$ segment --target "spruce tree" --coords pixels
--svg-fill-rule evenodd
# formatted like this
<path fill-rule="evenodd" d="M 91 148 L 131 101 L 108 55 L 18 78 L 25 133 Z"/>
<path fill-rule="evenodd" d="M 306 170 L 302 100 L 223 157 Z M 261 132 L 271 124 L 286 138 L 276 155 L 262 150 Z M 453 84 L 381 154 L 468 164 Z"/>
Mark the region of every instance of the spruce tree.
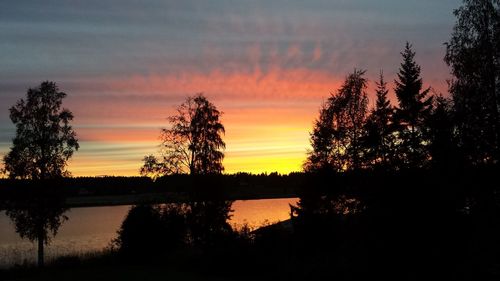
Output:
<path fill-rule="evenodd" d="M 428 155 L 426 147 L 427 143 L 425 139 L 425 120 L 432 110 L 432 96 L 429 96 L 430 88 L 422 90 L 422 82 L 420 66 L 415 61 L 415 53 L 412 49 L 412 45 L 407 42 L 404 50 L 401 54 L 403 58 L 399 71 L 397 80 L 395 80 L 395 91 L 399 105 L 396 109 L 394 117 L 394 122 L 398 127 L 398 134 L 399 142 L 398 153 L 402 161 L 402 168 L 411 168 L 422 167 L 428 158 Z"/>
<path fill-rule="evenodd" d="M 384 79 L 382 70 L 380 73 L 379 79 L 376 83 L 376 104 L 367 121 L 365 127 L 365 131 L 366 135 L 363 143 L 365 147 L 366 155 L 365 161 L 366 165 L 380 167 L 388 168 L 393 157 L 392 149 L 393 143 L 393 138 L 392 136 L 393 130 L 392 126 L 393 108 L 387 96 L 388 94 L 387 83 Z"/>

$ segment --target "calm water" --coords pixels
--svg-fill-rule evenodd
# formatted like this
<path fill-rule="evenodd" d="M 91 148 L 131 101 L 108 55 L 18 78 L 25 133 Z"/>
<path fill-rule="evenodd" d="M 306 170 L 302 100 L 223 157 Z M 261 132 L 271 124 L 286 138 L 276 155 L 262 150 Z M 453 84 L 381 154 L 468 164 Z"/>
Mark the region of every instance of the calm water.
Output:
<path fill-rule="evenodd" d="M 70 218 L 61 227 L 58 234 L 46 249 L 46 259 L 50 260 L 56 257 L 69 254 L 82 254 L 101 250 L 108 246 L 112 239 L 116 237 L 116 232 L 120 226 L 130 207 L 126 206 L 79 208 L 70 210 L 65 214 Z M 268 199 L 260 200 L 235 201 L 232 207 L 234 211 L 230 223 L 235 227 L 239 227 L 244 224 L 255 227 L 288 219 L 290 210 L 289 205 L 296 203 L 297 199 Z M 36 244 L 20 239 L 9 219 L 4 212 L 0 212 L 0 267 L 7 267 L 15 264 L 34 263 L 36 258 Z"/>

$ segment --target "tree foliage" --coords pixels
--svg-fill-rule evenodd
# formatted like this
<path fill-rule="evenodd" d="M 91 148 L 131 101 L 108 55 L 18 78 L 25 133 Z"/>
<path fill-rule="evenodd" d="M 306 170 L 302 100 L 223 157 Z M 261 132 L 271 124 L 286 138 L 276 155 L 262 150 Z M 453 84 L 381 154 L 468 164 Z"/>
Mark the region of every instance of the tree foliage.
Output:
<path fill-rule="evenodd" d="M 73 119 L 73 114 L 68 110 L 61 107 L 63 98 L 66 97 L 66 93 L 60 91 L 55 82 L 45 81 L 39 87 L 28 89 L 26 99 L 19 100 L 10 110 L 10 117 L 16 128 L 16 134 L 10 151 L 3 159 L 6 171 L 10 178 L 33 179 L 50 179 L 64 176 L 69 173 L 65 170 L 67 161 L 79 147 L 76 135 L 70 123 Z"/>
<path fill-rule="evenodd" d="M 228 222 L 231 204 L 225 204 L 221 202 L 204 201 L 187 203 L 171 203 L 159 205 L 138 205 L 131 208 L 117 233 L 118 237 L 114 240 L 114 244 L 125 257 L 137 260 L 147 261 L 184 247 L 195 247 L 203 250 L 223 245 L 227 239 L 235 237 L 233 231 Z"/>
<path fill-rule="evenodd" d="M 366 116 L 368 100 L 366 92 L 367 80 L 364 78 L 365 70 L 354 70 L 354 72 L 348 75 L 343 84 L 335 95 L 330 96 L 326 102 L 321 108 L 319 117 L 316 121 L 311 136 L 311 143 L 312 149 L 309 153 L 308 158 L 304 166 L 306 171 L 329 170 L 342 171 L 361 167 L 361 140 L 363 133 L 363 128 Z"/>
<path fill-rule="evenodd" d="M 500 0 L 464 0 L 462 6 L 455 10 L 454 14 L 457 18 L 450 40 L 446 45 L 446 54 L 444 60 L 451 68 L 454 79 L 450 81 L 450 91 L 453 98 L 455 115 L 460 135 L 460 146 L 464 152 L 468 162 L 474 165 L 498 163 L 500 156 L 499 146 L 500 142 L 500 119 L 499 115 L 500 105 Z"/>
<path fill-rule="evenodd" d="M 169 251 L 177 249 L 181 247 L 187 243 L 187 238 L 186 213 L 188 212 L 186 204 L 172 204 L 167 204 L 151 206 L 152 205 L 141 205 L 133 206 L 129 211 L 117 233 L 117 237 L 113 242 L 121 254 L 128 258 L 146 262 L 153 260 Z"/>
<path fill-rule="evenodd" d="M 17 232 L 22 238 L 26 238 L 32 241 L 38 240 L 38 265 L 43 267 L 43 247 L 50 242 L 50 237 L 56 235 L 60 226 L 67 218 L 63 215 L 66 210 L 62 205 L 63 196 L 46 184 L 46 180 L 58 178 L 68 175 L 66 168 L 67 161 L 79 147 L 75 132 L 70 124 L 73 118 L 73 114 L 69 110 L 62 108 L 62 100 L 67 94 L 60 91 L 55 82 L 46 81 L 36 88 L 28 89 L 26 100 L 20 99 L 10 110 L 10 117 L 16 128 L 16 134 L 10 151 L 4 158 L 5 170 L 10 178 L 34 180 L 34 188 L 27 198 L 23 198 L 24 206 L 19 207 L 14 204 L 8 207 L 6 212 L 13 222 Z"/>
<path fill-rule="evenodd" d="M 366 121 L 365 128 L 365 135 L 363 139 L 363 147 L 365 150 L 365 165 L 375 167 L 381 167 L 388 169 L 394 159 L 394 134 L 393 116 L 394 110 L 387 96 L 388 94 L 387 84 L 381 70 L 379 79 L 376 83 L 376 104 Z"/>
<path fill-rule="evenodd" d="M 400 141 L 398 152 L 401 158 L 402 168 L 415 167 L 422 167 L 424 163 L 428 160 L 428 154 L 426 149 L 425 130 L 425 120 L 429 115 L 432 109 L 432 96 L 428 96 L 430 88 L 422 90 L 423 85 L 420 66 L 415 61 L 415 53 L 412 49 L 411 44 L 407 42 L 404 50 L 401 54 L 403 58 L 398 74 L 398 79 L 395 80 L 395 91 L 398 101 L 398 106 L 395 112 L 394 121 L 398 126 L 398 136 Z"/>
<path fill-rule="evenodd" d="M 221 112 L 205 97 L 200 93 L 193 97 L 189 97 L 177 109 L 177 114 L 169 117 L 170 128 L 162 129 L 161 137 L 162 141 L 159 159 L 152 155 L 146 156 L 140 174 L 155 177 L 176 174 L 205 175 L 220 174 L 224 170 L 223 163 L 225 144 L 222 138 L 225 130 L 220 120 Z M 215 240 L 221 239 L 232 232 L 231 228 L 227 221 L 230 216 L 232 201 L 195 201 L 187 204 L 185 211 L 185 218 L 191 241 L 195 245 L 204 247 L 212 245 Z"/>
<path fill-rule="evenodd" d="M 220 120 L 221 112 L 205 97 L 201 93 L 193 97 L 189 97 L 177 109 L 177 114 L 169 117 L 168 120 L 171 126 L 162 130 L 161 137 L 162 141 L 161 148 L 161 156 L 158 158 L 152 155 L 147 156 L 143 159 L 144 164 L 139 172 L 143 175 L 158 176 L 174 174 L 186 173 L 194 175 L 199 174 L 217 174 L 223 171 L 222 161 L 224 157 L 223 150 L 226 146 L 221 136 L 226 132 Z"/>
<path fill-rule="evenodd" d="M 442 96 L 437 96 L 434 101 L 433 109 L 426 121 L 428 129 L 429 151 L 431 159 L 431 168 L 443 172 L 456 170 L 457 166 L 464 163 L 460 160 L 460 152 L 457 146 L 457 137 L 455 131 L 455 124 L 452 104 L 450 100 Z"/>

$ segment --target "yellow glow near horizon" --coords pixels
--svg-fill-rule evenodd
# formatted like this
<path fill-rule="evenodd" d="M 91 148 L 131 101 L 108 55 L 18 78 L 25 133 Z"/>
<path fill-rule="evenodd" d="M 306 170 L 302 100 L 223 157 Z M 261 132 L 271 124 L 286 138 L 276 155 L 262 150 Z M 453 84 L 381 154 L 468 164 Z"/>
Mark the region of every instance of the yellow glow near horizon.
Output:
<path fill-rule="evenodd" d="M 226 173 L 246 172 L 251 173 L 264 173 L 276 172 L 285 174 L 301 170 L 308 146 L 309 130 L 304 124 L 295 120 L 294 123 L 304 127 L 286 127 L 275 124 L 252 126 L 234 122 L 228 122 L 224 139 L 226 143 L 225 156 L 223 163 Z M 79 149 L 69 163 L 68 169 L 75 176 L 93 176 L 104 175 L 127 176 L 138 176 L 144 155 L 157 154 L 160 142 L 158 138 L 159 130 L 152 130 L 141 136 L 121 134 L 121 138 L 116 136 L 106 141 L 106 135 L 101 141 L 81 141 Z M 90 132 L 93 137 L 94 133 Z"/>
<path fill-rule="evenodd" d="M 222 119 L 226 132 L 223 138 L 226 144 L 224 163 L 225 173 L 247 172 L 256 174 L 276 172 L 284 174 L 301 170 L 309 144 L 309 133 L 319 105 L 311 103 L 302 107 L 252 108 L 235 108 L 222 102 L 216 106 L 224 112 Z M 126 176 L 138 176 L 144 155 L 152 154 L 157 155 L 160 143 L 160 128 L 168 126 L 168 122 L 164 119 L 156 123 L 128 124 L 124 122 L 104 126 L 86 126 L 81 129 L 75 126 L 80 139 L 80 150 L 75 153 L 69 164 L 68 170 L 75 176 L 98 176 L 103 175 Z"/>
<path fill-rule="evenodd" d="M 287 133 L 280 132 L 277 136 L 273 136 L 266 141 L 265 139 L 248 138 L 244 141 L 240 140 L 234 140 L 226 138 L 225 158 L 223 162 L 225 172 L 230 174 L 240 172 L 256 173 L 254 174 L 276 172 L 284 174 L 301 170 L 302 164 L 306 156 L 307 132 L 300 134 L 293 130 Z M 82 142 L 80 150 L 76 153 L 69 163 L 68 169 L 75 176 L 99 176 L 103 175 L 126 176 L 138 176 L 143 156 L 157 153 L 159 142 L 137 142 L 131 143 L 109 142 Z"/>

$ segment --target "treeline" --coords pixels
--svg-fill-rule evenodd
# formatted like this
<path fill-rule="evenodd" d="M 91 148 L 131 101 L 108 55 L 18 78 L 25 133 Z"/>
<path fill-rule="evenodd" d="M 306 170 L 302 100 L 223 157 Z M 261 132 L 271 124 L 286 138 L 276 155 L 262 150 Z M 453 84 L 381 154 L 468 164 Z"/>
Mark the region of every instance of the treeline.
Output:
<path fill-rule="evenodd" d="M 65 197 L 103 196 L 114 195 L 133 195 L 161 193 L 173 193 L 184 194 L 186 198 L 194 200 L 199 199 L 216 199 L 231 200 L 271 196 L 276 197 L 287 197 L 291 194 L 296 194 L 299 189 L 303 187 L 303 183 L 307 181 L 305 173 L 294 173 L 283 175 L 277 173 L 262 174 L 236 173 L 238 174 L 219 174 L 197 175 L 177 174 L 164 176 L 154 180 L 148 177 L 81 177 L 63 178 L 41 181 L 10 179 L 0 179 L 0 201 L 20 200 L 38 190 L 45 190 L 49 189 L 53 192 Z"/>
<path fill-rule="evenodd" d="M 397 105 L 392 105 L 388 97 L 389 90 L 382 71 L 376 85 L 376 101 L 374 109 L 368 110 L 367 80 L 364 76 L 365 70 L 356 70 L 347 76 L 339 90 L 330 96 L 320 109 L 320 115 L 315 122 L 310 141 L 312 148 L 304 165 L 305 172 L 329 171 L 338 172 L 357 170 L 371 170 L 398 171 L 410 169 L 430 169 L 442 172 L 459 172 L 475 167 L 497 165 L 499 157 L 498 127 L 491 124 L 500 122 L 497 116 L 499 111 L 497 106 L 492 107 L 489 95 L 500 96 L 499 91 L 493 88 L 475 95 L 469 92 L 460 91 L 457 86 L 473 82 L 453 80 L 451 84 L 452 98 L 447 98 L 441 95 L 431 94 L 431 88 L 423 88 L 420 66 L 415 62 L 415 53 L 408 42 L 402 54 L 403 59 L 395 82 L 394 92 L 397 98 Z M 476 113 L 462 104 L 465 97 L 469 102 L 478 103 Z M 448 57 L 452 56 L 452 49 L 459 46 L 448 45 Z M 467 123 L 472 119 L 476 120 L 474 124 Z M 477 119 L 483 119 L 480 123 Z"/>
<path fill-rule="evenodd" d="M 343 84 L 337 92 L 331 95 L 323 105 L 311 135 L 311 150 L 304 167 L 306 171 L 332 170 L 339 171 L 366 169 L 398 170 L 419 168 L 436 169 L 446 172 L 459 172 L 472 167 L 498 165 L 500 158 L 500 47 L 499 2 L 486 0 L 468 1 L 453 13 L 458 17 L 450 41 L 446 43 L 446 53 L 443 59 L 451 69 L 452 78 L 449 82 L 449 98 L 431 93 L 431 88 L 423 88 L 420 66 L 415 62 L 415 53 L 408 42 L 402 53 L 402 61 L 394 83 L 394 92 L 397 99 L 397 105 L 392 105 L 388 98 L 388 88 L 382 71 L 376 85 L 376 106 L 368 112 L 367 83 L 363 70 L 356 70 L 347 76 Z"/>
<path fill-rule="evenodd" d="M 419 65 L 415 62 L 415 53 L 408 42 L 402 53 L 402 60 L 393 88 L 398 103 L 394 105 L 387 98 L 389 90 L 382 72 L 376 86 L 376 106 L 368 111 L 367 84 L 364 70 L 356 70 L 347 76 L 341 87 L 323 104 L 311 134 L 311 147 L 304 169 L 311 174 L 323 175 L 324 181 L 312 183 L 301 195 L 297 206 L 292 206 L 291 217 L 293 228 L 289 244 L 295 248 L 299 266 L 303 267 L 299 274 L 308 270 L 308 277 L 314 279 L 329 277 L 342 280 L 381 279 L 416 280 L 433 278 L 451 280 L 480 280 L 497 279 L 500 275 L 500 260 L 497 254 L 500 250 L 500 202 L 497 189 L 498 183 L 500 152 L 500 2 L 488 0 L 465 0 L 463 5 L 453 13 L 458 17 L 450 41 L 446 43 L 445 62 L 450 66 L 453 77 L 449 82 L 450 97 L 432 94 L 430 88 L 424 88 Z M 339 186 L 333 179 L 338 175 L 355 175 L 355 180 Z"/>
<path fill-rule="evenodd" d="M 495 167 L 483 168 L 470 169 L 453 177 L 434 170 L 376 171 L 363 170 L 338 173 L 293 173 L 286 175 L 281 175 L 276 173 L 255 175 L 246 173 L 209 175 L 171 175 L 162 177 L 155 180 L 145 177 L 88 177 L 66 178 L 35 182 L 31 180 L 22 180 L 6 179 L 0 180 L 0 201 L 4 203 L 11 201 L 20 201 L 35 194 L 47 192 L 66 198 L 71 197 L 156 194 L 168 193 L 181 195 L 173 198 L 186 198 L 190 200 L 239 200 L 265 198 L 284 198 L 301 194 L 313 189 L 324 195 L 330 192 L 351 192 L 358 195 L 367 192 L 382 189 L 386 183 L 395 179 L 404 180 L 408 182 L 414 182 L 424 178 L 430 182 L 446 179 L 448 184 L 469 192 L 479 189 L 487 183 L 496 183 L 498 176 L 498 171 Z M 495 191 L 500 188 L 493 185 Z"/>

